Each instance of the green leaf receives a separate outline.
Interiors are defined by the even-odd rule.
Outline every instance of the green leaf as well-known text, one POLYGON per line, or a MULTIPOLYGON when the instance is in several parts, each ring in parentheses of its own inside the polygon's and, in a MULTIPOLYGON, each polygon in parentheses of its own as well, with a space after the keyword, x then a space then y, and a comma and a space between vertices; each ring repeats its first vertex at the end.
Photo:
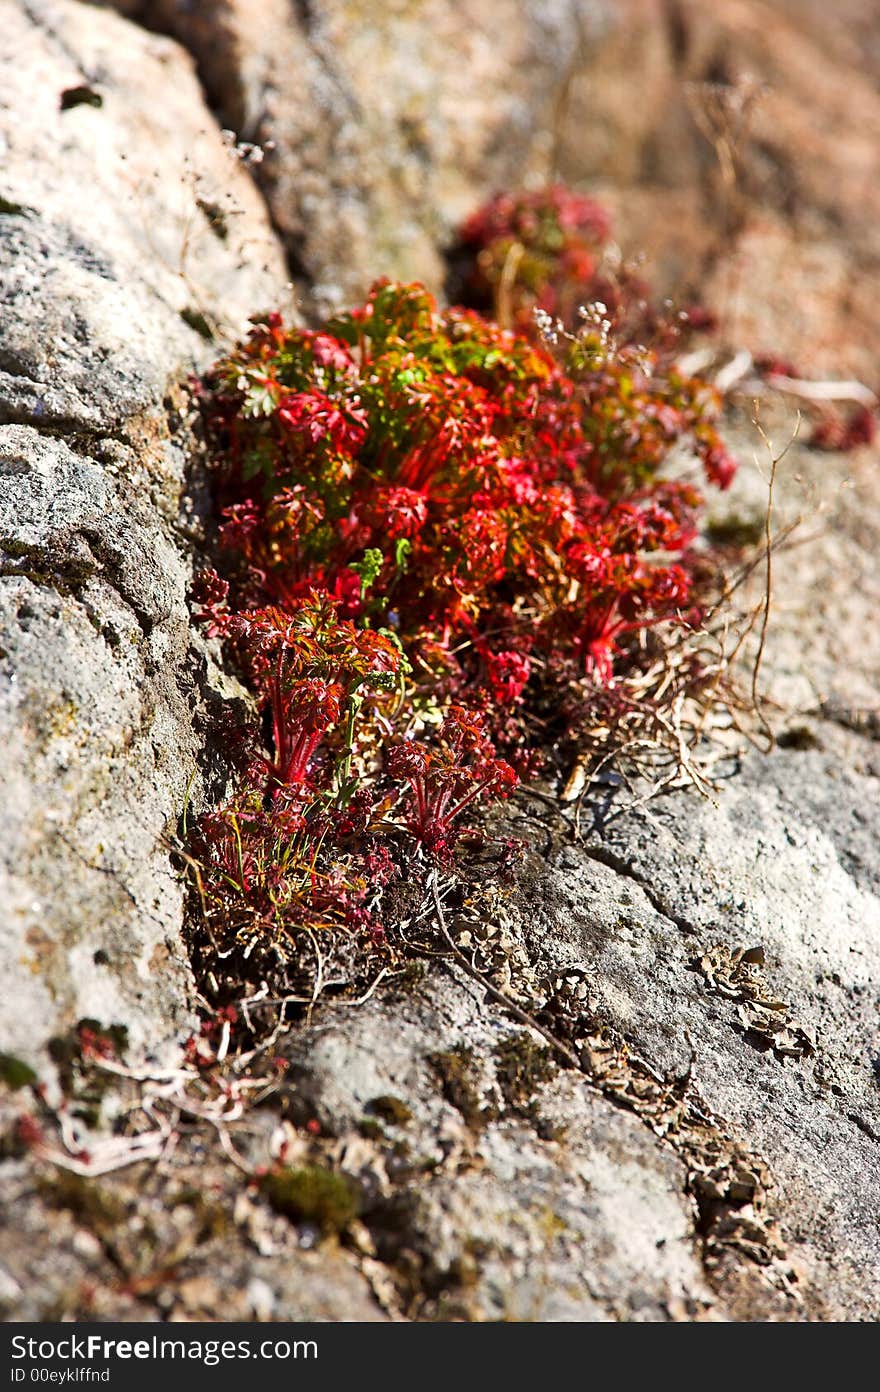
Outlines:
POLYGON ((362 561, 351 563, 350 569, 360 576, 361 582, 361 600, 365 596, 380 574, 384 564, 384 557, 382 552, 376 548, 368 548, 365 552, 362 561))
POLYGON ((412 666, 407 657, 405 650, 398 634, 393 630, 387 627, 382 627, 377 630, 379 634, 385 636, 397 649, 401 658, 399 670, 399 676, 402 678, 412 672, 412 666))
POLYGON ((5 1083, 11 1090, 17 1090, 23 1087, 35 1084, 38 1080, 36 1072, 24 1061, 10 1054, 0 1053, 0 1082, 5 1083))
POLYGON ((276 406, 275 396, 271 388, 263 382, 249 384, 242 414, 247 418, 269 417, 273 414, 276 406))

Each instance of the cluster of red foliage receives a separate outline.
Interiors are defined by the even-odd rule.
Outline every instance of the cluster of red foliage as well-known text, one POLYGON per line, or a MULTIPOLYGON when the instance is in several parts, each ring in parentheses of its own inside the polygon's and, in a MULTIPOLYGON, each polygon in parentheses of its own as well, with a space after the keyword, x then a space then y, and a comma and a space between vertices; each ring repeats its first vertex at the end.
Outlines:
POLYGON ((816 448, 832 451, 846 452, 873 443, 877 435, 877 414, 865 406, 861 405, 854 408, 848 416, 844 417, 834 411, 827 411, 816 424, 810 438, 810 443, 816 448))
POLYGON ((706 382, 679 373, 674 365, 685 335, 714 327, 713 317, 700 305, 672 316, 653 301, 649 285, 630 265, 607 259, 611 230, 607 212, 593 200, 558 184, 534 192, 498 194, 464 223, 460 240, 469 269, 461 287, 467 303, 533 338, 536 322, 573 331, 584 320, 606 340, 606 351, 597 354, 590 334, 585 337, 592 361, 582 363, 579 381, 588 396, 584 425, 608 467, 632 478, 633 472, 653 474, 667 454, 670 440, 689 435, 711 481, 725 489, 736 469, 715 429, 706 382), (607 339, 613 339, 616 351, 607 352, 607 339))
POLYGON ((498 194, 468 218, 461 229, 457 253, 464 266, 460 287, 462 301, 529 336, 533 334, 536 311, 561 322, 569 329, 576 325, 584 306, 601 303, 620 342, 650 344, 655 354, 680 348, 682 335, 717 329, 715 314, 697 303, 669 318, 669 307, 656 304, 650 286, 635 266, 624 261, 611 239, 612 227, 606 210, 597 201, 558 184, 532 191, 498 194))
MULTIPOLYGON (((517 334, 468 309, 440 310, 424 287, 378 282, 364 306, 311 332, 269 316, 201 384, 201 402, 216 483, 225 579, 212 570, 199 577, 195 594, 209 632, 220 635, 264 713, 264 747, 253 739, 240 792, 231 805, 201 819, 195 835, 198 853, 235 926, 246 920, 291 935, 300 926, 344 929, 376 947, 385 939, 375 912, 378 892, 394 875, 407 836, 441 861, 452 856, 465 814, 480 800, 506 795, 533 761, 530 721, 612 684, 636 657, 636 635, 662 622, 694 622, 688 553, 701 496, 691 482, 661 480, 659 467, 683 441, 693 446, 710 481, 726 487, 734 468, 714 429, 718 401, 706 384, 677 375, 668 341, 649 351, 616 334, 628 317, 622 294, 613 317, 600 308, 573 334, 551 323, 517 334)), ((551 220, 539 199, 496 200, 469 227, 468 236, 493 238, 515 218, 518 237, 532 235, 546 263, 561 255, 566 273, 594 274, 586 242, 608 235, 603 213, 588 201, 550 190, 551 220)))
MULTIPOLYGON (((533 191, 498 194, 466 221, 461 231, 459 249, 464 268, 459 289, 465 302, 528 335, 533 333, 536 312, 574 328, 583 306, 599 303, 619 345, 650 344, 655 374, 647 400, 634 400, 625 425, 642 433, 649 428, 651 406, 659 401, 658 370, 667 371, 685 336, 718 328, 715 316, 702 305, 694 305, 672 317, 652 299, 651 288, 634 267, 621 262, 611 240, 611 226, 606 210, 590 198, 559 185, 533 191)), ((814 423, 808 442, 819 450, 848 451, 873 442, 877 432, 877 411, 861 404, 846 412, 828 403, 807 403, 802 406, 814 423)), ((674 371, 669 386, 677 394, 677 409, 692 412, 691 427, 716 482, 725 487, 732 466, 723 447, 691 393, 703 387, 687 380, 674 382, 674 371)), ((789 362, 766 355, 755 360, 755 369, 771 385, 778 378, 802 378, 804 374, 789 362)), ((599 412, 616 399, 612 382, 602 382, 596 399, 599 412)))
MULTIPOLYGON (((623 304, 624 295, 601 269, 603 251, 611 236, 610 218, 602 205, 559 184, 531 192, 504 192, 496 195, 467 219, 459 235, 468 268, 463 285, 465 302, 495 315, 527 335, 532 334, 535 308, 571 325, 580 306, 599 300, 612 308, 623 304)), ((645 286, 630 281, 627 299, 630 311, 644 297, 645 286)))
MULTIPOLYGON (((813 420, 813 427, 808 441, 814 448, 837 452, 847 452, 873 443, 877 435, 877 413, 868 406, 861 404, 854 407, 845 415, 837 405, 816 402, 805 405, 813 420)), ((760 376, 771 385, 775 382, 784 384, 785 379, 803 379, 803 375, 794 364, 787 360, 767 355, 757 357, 754 365, 760 376)))

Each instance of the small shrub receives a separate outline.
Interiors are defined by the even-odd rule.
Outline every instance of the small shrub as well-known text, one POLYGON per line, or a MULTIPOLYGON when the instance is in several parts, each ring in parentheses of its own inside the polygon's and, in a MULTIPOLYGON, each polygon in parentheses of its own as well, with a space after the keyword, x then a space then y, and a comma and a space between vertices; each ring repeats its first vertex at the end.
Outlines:
MULTIPOLYGON (((239 789, 229 804, 200 818, 190 843, 203 908, 205 960, 225 961, 229 996, 238 972, 265 979, 277 967, 303 998, 395 961, 398 948, 382 911, 416 858, 450 865, 477 805, 507 795, 537 768, 539 747, 578 731, 587 712, 645 659, 645 637, 659 626, 699 622, 691 547, 701 497, 693 484, 661 477, 672 450, 689 441, 711 481, 726 487, 734 468, 714 430, 718 402, 706 385, 677 375, 666 345, 650 351, 617 334, 627 316, 592 313, 575 333, 546 320, 525 334, 505 330, 473 310, 440 310, 424 287, 379 281, 364 305, 314 330, 291 328, 270 314, 200 384, 201 404, 220 517, 218 567, 199 576, 193 593, 202 619, 253 692, 261 721, 229 740, 240 769, 239 789)), ((599 264, 586 251, 608 234, 596 206, 556 193, 512 206, 517 237, 534 224, 529 295, 543 306, 559 265, 582 286, 599 264)), ((493 240, 511 208, 497 204, 483 218, 482 275, 501 255, 493 240)))
POLYGON ((585 424, 598 461, 609 470, 637 478, 647 468, 652 475, 668 453, 669 443, 689 434, 711 481, 724 489, 731 482, 736 467, 714 425, 720 403, 714 389, 700 379, 681 374, 674 365, 684 336, 714 327, 714 317, 700 305, 671 317, 667 306, 658 307, 645 280, 617 256, 608 257, 611 229, 606 211, 593 200, 560 185, 527 192, 498 194, 468 219, 460 231, 460 249, 469 268, 461 285, 467 302, 491 312, 529 338, 543 325, 574 331, 585 317, 588 323, 577 374, 587 398, 585 424))
POLYGON ((428 1056, 428 1061, 438 1078, 443 1098, 458 1111, 468 1126, 475 1131, 481 1131, 494 1117, 493 1108, 483 1105, 479 1088, 479 1077, 472 1051, 466 1047, 462 1046, 446 1051, 436 1052, 428 1056))

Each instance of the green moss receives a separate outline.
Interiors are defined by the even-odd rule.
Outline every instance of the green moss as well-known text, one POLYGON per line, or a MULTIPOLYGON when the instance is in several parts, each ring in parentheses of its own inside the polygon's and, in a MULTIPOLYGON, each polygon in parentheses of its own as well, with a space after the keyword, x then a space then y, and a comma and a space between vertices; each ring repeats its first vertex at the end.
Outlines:
POLYGON ((316 1165, 293 1169, 286 1167, 268 1173, 260 1180, 260 1189, 274 1209, 294 1222, 311 1222, 317 1224, 325 1234, 341 1233, 358 1214, 360 1203, 359 1189, 351 1178, 316 1165))
POLYGON ((191 1209, 197 1224, 197 1243, 224 1236, 229 1230, 231 1223, 230 1216, 222 1205, 206 1198, 202 1191, 192 1186, 185 1186, 165 1200, 168 1207, 172 1209, 184 1207, 191 1209))
POLYGON ((392 986, 394 990, 402 992, 416 989, 423 983, 426 973, 426 968, 424 963, 420 961, 412 961, 405 964, 401 971, 393 979, 392 986))
POLYGON ((207 341, 213 340, 215 336, 213 327, 205 314, 196 308, 188 306, 179 312, 181 319, 192 329, 207 341))
POLYGON ((69 1172, 59 1171, 49 1178, 39 1179, 37 1189, 51 1207, 69 1210, 81 1224, 100 1236, 107 1236, 125 1219, 127 1212, 126 1205, 116 1196, 89 1179, 69 1172))
POLYGON ((64 598, 70 597, 77 598, 83 587, 96 573, 97 568, 93 562, 69 557, 59 557, 57 553, 41 546, 23 542, 11 537, 0 538, 0 576, 22 577, 31 581, 34 585, 51 588, 64 598))
POLYGON ((556 1069, 550 1049, 539 1045, 528 1034, 523 1032, 505 1040, 495 1050, 496 1073, 498 1084, 507 1103, 515 1110, 521 1109, 530 1102, 538 1086, 554 1076, 556 1069))
POLYGON ((478 1088, 478 1076, 471 1049, 459 1047, 448 1051, 434 1053, 428 1056, 428 1060, 440 1080, 442 1093, 445 1099, 459 1111, 468 1126, 475 1130, 481 1130, 494 1116, 492 1109, 483 1106, 478 1088))
POLYGON ((362 1119, 358 1124, 358 1129, 360 1134, 367 1139, 382 1141, 385 1137, 385 1132, 383 1127, 377 1119, 367 1116, 362 1119))
POLYGON ((31 1085, 37 1082, 37 1074, 26 1062, 10 1054, 0 1053, 0 1081, 12 1090, 17 1090, 25 1086, 31 1085))
POLYGON ((61 94, 60 103, 60 111, 66 111, 82 105, 87 105, 99 109, 103 106, 103 96, 85 83, 64 90, 61 94))
POLYGON ((709 523, 706 529, 707 538, 715 545, 726 545, 742 548, 756 544, 764 537, 765 523, 763 518, 733 514, 728 517, 718 519, 709 523))
POLYGON ((379 1117, 389 1124, 397 1126, 405 1126, 412 1120, 413 1114, 410 1108, 400 1099, 391 1095, 385 1095, 372 1099, 366 1106, 367 1112, 379 1117))

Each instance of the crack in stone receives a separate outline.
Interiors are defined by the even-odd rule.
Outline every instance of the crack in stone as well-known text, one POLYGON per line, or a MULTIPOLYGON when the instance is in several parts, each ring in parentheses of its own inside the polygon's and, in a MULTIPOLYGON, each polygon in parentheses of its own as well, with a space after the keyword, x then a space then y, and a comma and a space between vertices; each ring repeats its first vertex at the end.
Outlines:
POLYGON ((672 923, 681 931, 690 936, 698 936, 699 930, 690 920, 676 912, 650 882, 640 875, 624 857, 605 847, 593 846, 582 844, 579 849, 590 859, 604 865, 639 886, 645 895, 655 912, 672 923))

